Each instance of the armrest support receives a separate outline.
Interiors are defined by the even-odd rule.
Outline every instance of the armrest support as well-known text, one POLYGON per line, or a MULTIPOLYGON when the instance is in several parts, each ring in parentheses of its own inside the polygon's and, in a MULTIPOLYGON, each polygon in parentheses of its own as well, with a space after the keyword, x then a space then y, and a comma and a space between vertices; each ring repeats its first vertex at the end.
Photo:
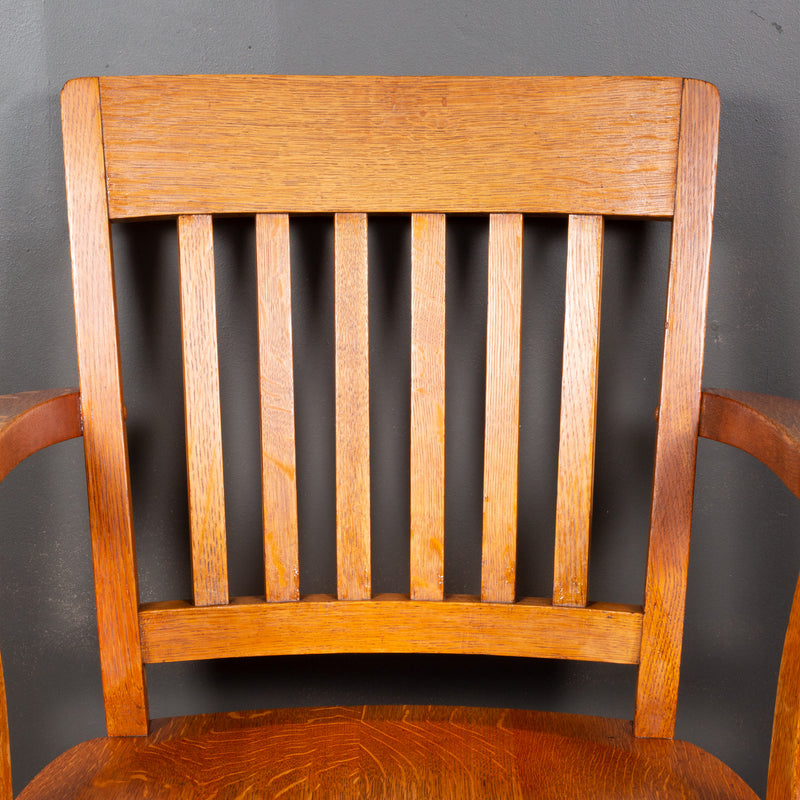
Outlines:
MULTIPOLYGON (((800 497, 800 402, 779 397, 743 392, 713 389, 702 393, 699 435, 732 445, 753 455, 769 467, 796 496, 800 497)), ((787 800, 800 796, 800 582, 795 593, 782 656, 776 701, 768 775, 767 800, 787 800)))
MULTIPOLYGON (((82 435, 82 426, 79 392, 75 389, 59 389, 26 392, 13 395, 0 396, 0 481, 4 478, 14 467, 29 455, 49 445, 82 435)), ((11 763, 5 687, 1 659, 0 660, 0 800, 12 800, 11 763)))
POLYGON ((9 737, 5 689, 2 665, 2 661, 0 658, 0 800, 12 800, 12 793, 11 770, 9 737))
POLYGON ((786 485, 796 496, 800 497, 800 401, 768 395, 736 391, 711 389, 702 392, 699 435, 734 446, 747 452, 766 464, 786 485))
POLYGON ((82 435, 82 425, 79 392, 75 389, 64 389, 33 391, 10 395, 0 396, 0 481, 18 464, 33 453, 49 445, 82 435))

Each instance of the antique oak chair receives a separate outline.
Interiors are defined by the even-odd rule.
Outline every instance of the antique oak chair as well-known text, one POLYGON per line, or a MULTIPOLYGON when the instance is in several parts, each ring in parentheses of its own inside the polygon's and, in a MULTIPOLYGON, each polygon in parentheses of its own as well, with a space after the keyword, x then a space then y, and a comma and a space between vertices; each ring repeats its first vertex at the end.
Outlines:
MULTIPOLYGON (((746 449, 772 467, 796 495, 800 493, 799 416, 792 402, 756 395, 700 390, 719 117, 718 92, 702 81, 665 78, 370 78, 205 76, 88 78, 70 81, 62 93, 64 147, 80 380, 80 390, 31 392, 3 397, 0 413, 0 478, 30 453, 59 440, 84 436, 107 737, 76 746, 43 770, 20 797, 648 797, 749 798, 755 795, 729 768, 694 746, 674 739, 697 438, 702 435, 746 449), (444 707, 370 707, 258 711, 151 720, 148 713, 145 664, 239 656, 378 652, 511 655, 639 665, 633 722, 530 711, 444 707), (669 219, 672 227, 646 577, 641 606, 587 598, 594 459, 600 295, 605 217, 669 219), (111 242, 111 221, 177 218, 193 599, 139 602, 111 242), (332 214, 335 228, 335 406, 337 594, 300 597, 289 249, 290 214, 332 214), (517 597, 515 586, 517 523, 523 215, 568 215, 563 361, 552 595, 544 598, 517 597), (410 585, 406 594, 374 595, 371 590, 367 215, 411 215, 410 585), (444 596, 445 214, 489 216, 483 520, 480 596, 444 596), (260 371, 264 586, 262 597, 228 597, 212 227, 214 215, 250 215, 255 223, 260 371)), ((781 672, 770 763, 768 798, 797 797, 800 747, 800 601, 794 603, 781 672)), ((0 725, 0 799, 12 796, 4 705, 0 725)))

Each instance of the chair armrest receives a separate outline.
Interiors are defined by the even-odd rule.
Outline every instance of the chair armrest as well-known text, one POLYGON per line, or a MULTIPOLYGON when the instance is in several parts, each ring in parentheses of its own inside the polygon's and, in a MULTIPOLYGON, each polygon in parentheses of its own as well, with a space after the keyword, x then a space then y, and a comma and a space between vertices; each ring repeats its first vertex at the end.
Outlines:
POLYGON ((12 800, 11 764, 10 759, 10 748, 5 689, 2 665, 2 659, 0 659, 0 800, 12 800))
MULTIPOLYGON (((796 496, 800 497, 800 402, 785 398, 744 392, 712 389, 702 393, 699 435, 732 445, 758 458, 776 474, 796 496)), ((800 796, 800 583, 798 581, 785 639, 778 684, 768 773, 767 800, 788 800, 800 796)))
POLYGON ((33 391, 16 394, 0 396, 0 481, 18 464, 33 453, 49 445, 82 435, 82 424, 79 392, 73 388, 33 391))
POLYGON ((796 496, 800 497, 800 401, 775 396, 729 390, 709 389, 702 392, 699 435, 737 447, 754 456, 770 468, 796 496))

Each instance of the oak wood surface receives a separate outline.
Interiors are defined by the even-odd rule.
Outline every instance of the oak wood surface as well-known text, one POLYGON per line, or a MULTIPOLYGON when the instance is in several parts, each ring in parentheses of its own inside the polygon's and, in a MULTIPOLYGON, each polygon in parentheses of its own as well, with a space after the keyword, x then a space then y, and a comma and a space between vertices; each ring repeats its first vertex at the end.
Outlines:
POLYGON ((1 657, 0 659, 0 800, 12 800, 11 760, 10 755, 10 746, 5 684, 1 657))
POLYGON ((112 255, 107 203, 98 79, 69 82, 62 91, 62 127, 82 415, 101 665, 107 725, 109 735, 141 734, 147 730, 147 702, 139 639, 138 618, 139 598, 121 374, 112 255))
POLYGON ((232 76, 160 77, 101 77, 101 86, 111 215, 115 218, 190 213, 313 212, 545 212, 668 216, 673 211, 675 153, 682 81, 671 78, 560 78, 232 76))
POLYGON ((399 595, 378 595, 374 600, 342 601, 327 595, 309 595, 297 604, 269 604, 258 598, 238 598, 229 606, 199 607, 180 601, 145 604, 140 615, 144 657, 147 663, 231 656, 350 652, 441 653, 475 653, 637 663, 639 655, 642 616, 640 607, 620 604, 594 603, 585 608, 558 608, 546 599, 528 598, 513 604, 488 604, 470 596, 449 596, 443 602, 415 601, 399 595))
POLYGON ((637 735, 670 738, 674 732, 681 652, 701 386, 719 122, 719 96, 715 86, 687 79, 684 88, 678 158, 676 196, 669 271, 664 343, 645 593, 645 614, 641 661, 638 679, 635 725, 637 735))
POLYGON ((587 603, 589 548, 593 492, 602 274, 603 218, 571 216, 569 220, 559 446, 553 594, 554 604, 581 607, 587 603))
POLYGON ((289 220, 287 215, 257 215, 256 225, 261 422, 262 482, 266 598, 271 601, 299 600, 299 579, 293 365, 290 260, 289 249, 289 220))
POLYGON ((228 588, 223 467, 213 243, 211 216, 179 216, 178 229, 180 252, 180 290, 187 466, 194 600, 197 605, 223 604, 228 601, 228 588))
POLYGON ((82 435, 82 427, 79 392, 74 388, 30 391, 11 395, 0 396, 0 481, 4 478, 16 465, 33 453, 52 444, 82 435))
POLYGON ((800 497, 800 401, 792 399, 748 392, 713 389, 703 391, 699 432, 700 436, 732 445, 758 458, 776 474, 796 496, 800 497))
POLYGON ((370 529, 370 461, 369 400, 368 300, 367 221, 365 214, 337 214, 335 218, 335 286, 336 480, 337 583, 339 599, 356 600, 369 599, 371 590, 370 529))
MULTIPOLYGON (((477 653, 596 660, 640 665, 635 724, 488 711, 360 709, 337 712, 308 712, 299 728, 291 711, 186 719, 154 725, 150 740, 93 742, 65 757, 64 793, 82 770, 119 797, 124 766, 141 797, 158 785, 164 796, 189 797, 195 781, 233 798, 261 786, 308 793, 312 778, 327 773, 330 794, 398 786, 397 764, 410 784, 398 796, 551 796, 752 797, 741 784, 707 755, 669 741, 636 742, 632 735, 670 739, 674 728, 697 430, 735 439, 725 426, 734 411, 709 408, 700 427, 700 389, 719 107, 715 88, 697 81, 642 78, 360 78, 196 76, 86 79, 68 83, 63 94, 65 153, 80 372, 104 688, 109 734, 144 734, 148 722, 142 662, 315 652, 477 653), (589 602, 586 554, 589 543, 603 215, 674 215, 645 607, 589 602), (109 220, 164 215, 179 216, 182 322, 195 600, 138 604, 109 220), (570 213, 554 597, 515 601, 523 213, 570 213), (294 440, 288 213, 334 213, 335 394, 337 595, 299 598, 294 440), (412 213, 411 595, 371 596, 368 213, 412 213), (445 213, 490 212, 481 597, 443 595, 445 213), (227 598, 212 225, 216 213, 256 216, 265 572, 264 598, 227 598), (293 784, 283 755, 309 738, 308 722, 320 718, 319 756, 293 784), (440 756, 416 767, 418 732, 440 756), (282 741, 276 773, 262 748, 282 741), (167 752, 176 757, 172 778, 167 776, 167 752)), ((789 671, 782 678, 788 710, 777 727, 797 731, 796 680, 789 671)), ((797 757, 796 749, 776 747, 775 775, 797 757)), ((55 773, 45 771, 25 796, 52 787, 55 773)), ((791 446, 768 444, 767 458, 778 463, 791 446)))
MULTIPOLYGON (((800 401, 750 392, 709 389, 703 392, 698 435, 734 446, 756 457, 776 473, 796 496, 800 496, 800 401)), ((767 800, 780 800, 797 797, 800 793, 800 582, 798 582, 787 629, 780 669, 772 737, 767 787, 767 800)))
POLYGON ((88 797, 232 800, 245 797, 296 798, 411 798, 575 800, 632 797, 653 800, 754 800, 755 795, 731 770, 709 754, 685 742, 635 739, 628 721, 514 710, 408 706, 388 707, 339 707, 234 713, 156 720, 147 738, 94 739, 69 751, 34 779, 18 800, 88 797), (136 775, 135 782, 123 782, 123 775, 136 775))
POLYGON ((417 215, 412 216, 411 361, 410 508, 410 595, 414 600, 442 600, 444 591, 445 414, 445 345, 446 341, 445 284, 445 215, 417 215))
POLYGON ((489 243, 484 465, 483 482, 483 527, 481 573, 481 599, 487 602, 513 602, 515 596, 516 574, 520 390, 520 351, 522 288, 522 215, 493 214, 490 218, 489 243))

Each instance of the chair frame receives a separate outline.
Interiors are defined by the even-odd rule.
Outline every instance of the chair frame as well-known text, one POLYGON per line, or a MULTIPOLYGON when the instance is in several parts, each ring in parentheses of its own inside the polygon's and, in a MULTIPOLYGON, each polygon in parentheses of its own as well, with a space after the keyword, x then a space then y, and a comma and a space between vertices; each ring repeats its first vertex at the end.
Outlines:
MULTIPOLYGON (((701 388, 719 117, 718 91, 706 82, 680 79, 572 78, 527 79, 198 76, 179 78, 87 78, 68 82, 62 94, 64 150, 81 390, 27 393, 0 398, 0 479, 28 454, 57 441, 84 436, 103 686, 109 736, 143 736, 149 732, 145 664, 227 656, 348 652, 484 653, 639 664, 634 731, 638 738, 672 739, 675 724, 697 441, 699 435, 731 444, 760 457, 800 497, 800 406, 792 401, 701 388), (604 217, 672 218, 672 237, 645 592, 642 606, 590 602, 587 595, 604 217), (177 217, 194 600, 139 603, 111 242, 112 220, 177 217), (313 211, 335 215, 336 311, 337 596, 299 596, 288 238, 289 215, 313 211), (366 230, 369 213, 412 214, 411 582, 408 595, 372 595, 369 559, 369 415, 366 230), (567 280, 553 594, 549 599, 515 597, 522 216, 541 213, 569 214, 567 280), (446 213, 490 214, 483 551, 480 597, 444 597, 442 577, 444 456, 444 356, 444 227, 446 213), (258 269, 265 586, 264 598, 228 598, 214 290, 212 215, 254 214, 258 269), (465 169, 482 155, 483 171, 465 169), (202 134, 188 136, 202 118, 202 134)), ((800 600, 795 599, 780 678, 767 797, 790 797, 797 787, 800 722, 800 600)), ((11 797, 10 776, 0 739, 0 798, 11 797)))

